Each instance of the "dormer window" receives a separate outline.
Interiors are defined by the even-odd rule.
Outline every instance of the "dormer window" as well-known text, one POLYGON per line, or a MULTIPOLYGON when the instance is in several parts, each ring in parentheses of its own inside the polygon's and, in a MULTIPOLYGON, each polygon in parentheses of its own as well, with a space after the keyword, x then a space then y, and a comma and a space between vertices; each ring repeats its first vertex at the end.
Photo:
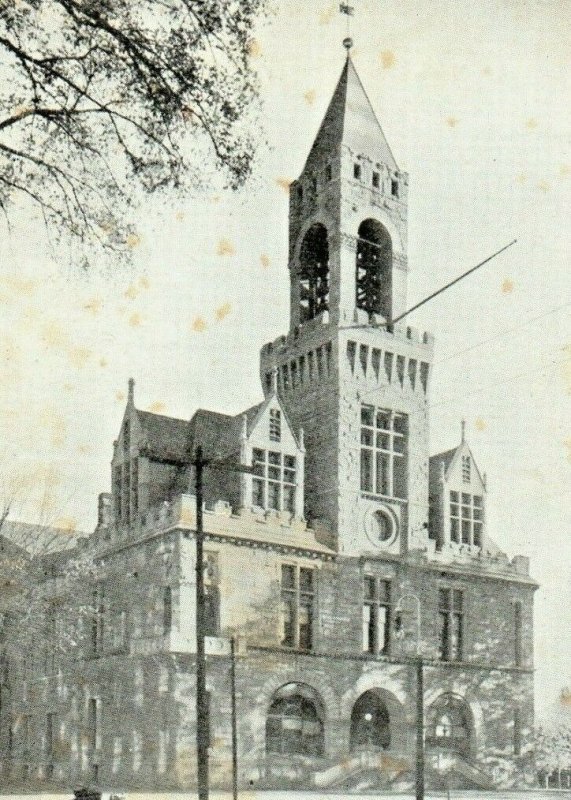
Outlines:
POLYGON ((483 539, 483 496, 462 492, 450 491, 450 541, 477 547, 482 547, 483 539))
POLYGON ((353 171, 354 179, 357 180, 361 180, 362 170, 361 165, 357 163, 354 163, 353 167, 353 171))
POLYGON ((269 430, 269 437, 271 441, 279 442, 281 439, 281 414, 280 410, 276 409, 270 409, 269 430))
POLYGON ((253 505, 266 509, 295 513, 296 465, 296 457, 275 451, 271 451, 255 448, 252 455, 252 461, 256 474, 252 479, 252 499, 253 505))
POLYGON ((470 456, 466 455, 467 456, 462 456, 462 479, 464 483, 470 483, 471 479, 471 460, 470 456))

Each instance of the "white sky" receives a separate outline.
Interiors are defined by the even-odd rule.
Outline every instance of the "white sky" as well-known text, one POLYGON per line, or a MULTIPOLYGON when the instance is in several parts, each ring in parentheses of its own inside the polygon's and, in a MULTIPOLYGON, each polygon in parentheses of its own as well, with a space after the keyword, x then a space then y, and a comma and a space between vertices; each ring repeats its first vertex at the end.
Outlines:
MULTIPOLYGON (((569 127, 571 48, 568 35, 571 4, 532 0, 356 0, 354 61, 401 169, 410 172, 409 217, 410 304, 517 237, 518 244, 477 273, 412 316, 409 323, 435 333, 437 345, 431 405, 432 453, 457 444, 462 416, 467 420, 467 437, 481 469, 487 472, 489 533, 504 550, 531 556, 533 574, 542 586, 536 596, 537 704, 539 717, 556 713, 560 687, 571 683, 571 579, 570 494, 571 450, 571 356, 568 210, 571 205, 571 161, 569 127)), ((260 155, 253 182, 239 194, 210 193, 183 200, 149 201, 139 212, 140 239, 132 271, 76 274, 46 242, 40 221, 22 214, 0 241, 0 427, 3 477, 25 472, 39 488, 48 485, 51 519, 90 530, 95 522, 97 493, 109 489, 109 464, 122 413, 128 376, 135 376, 138 407, 187 418, 200 406, 235 414, 261 398, 257 373, 259 346, 286 331, 288 322, 287 195, 282 182, 298 176, 342 68, 345 24, 337 2, 274 0, 274 12, 259 32, 256 61, 261 77, 267 147, 260 155)))

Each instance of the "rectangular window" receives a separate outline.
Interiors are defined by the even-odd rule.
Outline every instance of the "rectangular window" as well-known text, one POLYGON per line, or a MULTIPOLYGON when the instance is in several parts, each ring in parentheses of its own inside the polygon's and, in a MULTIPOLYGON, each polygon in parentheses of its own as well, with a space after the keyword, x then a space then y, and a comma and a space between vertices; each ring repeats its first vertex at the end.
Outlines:
POLYGON ((408 447, 408 416, 385 409, 377 409, 372 406, 361 406, 361 490, 379 495, 402 498, 406 498, 407 472, 406 458, 408 447))
POLYGON ((483 541, 483 497, 479 495, 473 495, 463 492, 450 491, 450 537, 452 542, 465 544, 477 547, 482 547, 483 541))
POLYGON ((270 409, 269 436, 271 441, 279 442, 281 439, 281 414, 280 410, 276 409, 270 409))
POLYGON ((391 181, 391 193, 393 197, 398 198, 399 196, 399 185, 398 180, 394 179, 392 180, 391 181))
POLYGON ((53 760, 54 750, 54 739, 56 728, 56 719, 54 713, 48 713, 46 716, 45 749, 46 759, 49 762, 53 760))
POLYGON ((138 457, 131 460, 131 515, 133 519, 137 517, 139 508, 139 466, 138 457))
POLYGON ((363 605, 363 651, 368 653, 385 655, 389 653, 390 645, 391 605, 391 588, 390 581, 365 575, 364 580, 363 605))
POLYGON ((470 456, 462 456, 462 479, 464 483, 470 483, 471 479, 471 461, 470 456))
POLYGON ((257 477, 252 477, 252 501, 253 505, 272 510, 295 512, 296 462, 295 456, 287 455, 277 451, 268 451, 256 448, 252 452, 252 463, 257 477))
POLYGON ((205 565, 204 580, 205 604, 205 615, 204 619, 205 629, 205 635, 210 636, 218 636, 220 633, 220 602, 218 553, 209 552, 204 554, 205 565))
POLYGON ((87 748, 90 759, 97 749, 98 724, 97 703, 96 698, 91 698, 88 700, 87 713, 87 748))
POLYGON ((326 174, 326 179, 328 182, 332 180, 332 165, 327 163, 325 172, 326 174))
POLYGON ((372 184, 373 188, 378 189, 380 185, 380 176, 379 172, 373 171, 372 176, 372 184))
POLYGON ((172 588, 169 586, 163 588, 163 635, 167 635, 171 632, 172 626, 172 588))
POLYGON ((92 597, 93 606, 92 611, 93 614, 91 622, 91 639, 90 643, 92 655, 98 655, 102 653, 104 648, 105 621, 104 618, 105 611, 104 600, 104 588, 103 584, 98 584, 93 592, 92 597))
POLYGON ((518 756, 521 755, 521 748, 522 744, 521 739, 521 716, 519 708, 514 708, 513 715, 513 749, 514 755, 518 756))
POLYGON ((521 601, 516 601, 514 604, 514 660, 516 666, 522 666, 522 605, 521 601))
POLYGON ((356 180, 360 180, 362 172, 361 165, 357 163, 354 163, 353 167, 353 171, 354 179, 356 180))
POLYGON ((304 650, 312 650, 315 590, 315 573, 313 569, 288 565, 282 565, 281 572, 281 615, 282 621, 281 646, 304 650))
POLYGON ((122 519, 122 466, 115 466, 113 469, 113 487, 114 509, 114 517, 116 523, 120 523, 122 519))
POLYGON ((463 625, 463 592, 457 589, 441 588, 439 592, 439 622, 440 658, 444 661, 461 661, 463 656, 463 638, 464 634, 463 625))

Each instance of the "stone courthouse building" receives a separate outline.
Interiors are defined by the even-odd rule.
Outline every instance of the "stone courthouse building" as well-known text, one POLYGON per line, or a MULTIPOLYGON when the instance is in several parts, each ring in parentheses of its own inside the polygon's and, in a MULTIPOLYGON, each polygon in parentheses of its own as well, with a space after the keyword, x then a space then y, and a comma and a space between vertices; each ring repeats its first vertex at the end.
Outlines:
POLYGON ((97 566, 77 595, 89 597, 91 619, 78 635, 81 646, 75 654, 37 663, 28 676, 18 662, 12 666, 10 707, 3 709, 2 768, 11 781, 98 782, 105 787, 185 788, 195 783, 195 496, 191 456, 200 444, 206 457, 254 467, 254 472, 205 470, 204 529, 211 779, 214 785, 229 787, 231 772, 231 714, 229 636, 236 636, 239 779, 243 786, 404 789, 414 782, 416 682, 415 654, 423 658, 426 782, 436 788, 522 785, 533 781, 533 598, 536 587, 525 556, 509 559, 495 544, 486 524, 486 482, 462 433, 453 449, 431 456, 429 449, 429 412, 434 338, 396 321, 407 309, 407 223, 408 177, 398 167, 349 55, 299 179, 291 184, 289 223, 290 323, 288 333, 261 347, 260 368, 263 400, 237 416, 199 409, 189 422, 137 410, 133 381, 112 457, 111 492, 100 497, 99 524, 85 545, 97 566))

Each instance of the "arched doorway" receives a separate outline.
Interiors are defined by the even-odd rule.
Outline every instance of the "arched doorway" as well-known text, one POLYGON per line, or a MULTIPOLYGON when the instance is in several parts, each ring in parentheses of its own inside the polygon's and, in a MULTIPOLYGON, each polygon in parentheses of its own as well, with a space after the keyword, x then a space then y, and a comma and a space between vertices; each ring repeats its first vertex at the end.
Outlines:
POLYGON ((358 231, 356 263, 356 307, 365 310, 370 314, 374 313, 382 315, 385 319, 390 320, 392 313, 392 240, 386 228, 379 221, 372 219, 366 219, 360 225, 358 231))
POLYGON ((465 757, 469 756, 472 747, 473 729, 472 715, 468 706, 463 699, 451 694, 443 694, 433 703, 428 715, 427 745, 449 752, 458 754, 465 757))
POLYGON ((324 716, 323 705, 316 691, 306 684, 290 683, 283 686, 275 693, 267 714, 266 725, 266 752, 275 754, 306 755, 322 756, 324 749, 324 716))
POLYGON ((366 692, 359 697, 354 706, 351 715, 350 746, 351 751, 366 749, 380 749, 385 750, 390 747, 391 741, 390 715, 386 704, 378 692, 373 689, 366 692))
POLYGON ((322 312, 329 310, 329 287, 330 283, 329 268, 329 250, 327 230, 324 225, 317 223, 308 228, 301 245, 300 258, 299 286, 300 296, 300 323, 312 319, 322 312))

